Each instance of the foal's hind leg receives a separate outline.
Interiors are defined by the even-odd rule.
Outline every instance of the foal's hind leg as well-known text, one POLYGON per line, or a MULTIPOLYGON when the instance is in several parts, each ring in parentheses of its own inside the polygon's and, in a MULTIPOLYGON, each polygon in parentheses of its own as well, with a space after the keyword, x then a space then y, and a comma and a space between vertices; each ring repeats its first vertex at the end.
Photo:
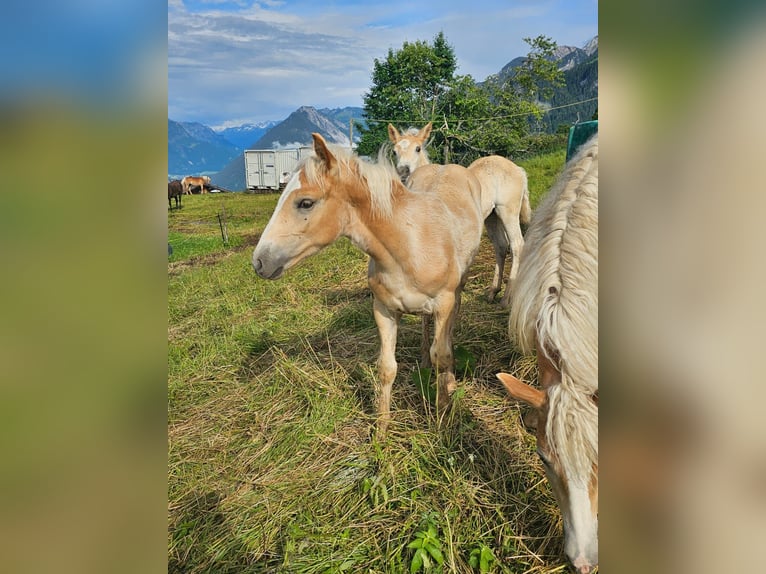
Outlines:
POLYGON ((485 220, 485 227, 489 238, 493 246, 495 257, 495 261, 494 274, 491 285, 486 291, 487 301, 493 302, 502 287, 502 282, 505 259, 508 249, 509 244, 504 227, 495 212, 493 210, 485 220))
POLYGON ((511 258, 511 262, 507 286, 501 301, 501 307, 506 308, 510 307, 511 290, 511 286, 517 275, 519 266, 519 258, 521 254, 524 243, 519 222, 519 214, 502 206, 497 206, 496 209, 510 244, 511 258))
POLYGON ((395 354, 398 325, 401 314, 390 310, 374 298, 373 307, 373 312, 380 336, 380 352, 378 360, 378 376, 380 388, 380 393, 378 397, 378 433, 383 437, 386 433, 391 417, 390 413, 391 393, 392 386, 397 373, 397 365, 395 354))

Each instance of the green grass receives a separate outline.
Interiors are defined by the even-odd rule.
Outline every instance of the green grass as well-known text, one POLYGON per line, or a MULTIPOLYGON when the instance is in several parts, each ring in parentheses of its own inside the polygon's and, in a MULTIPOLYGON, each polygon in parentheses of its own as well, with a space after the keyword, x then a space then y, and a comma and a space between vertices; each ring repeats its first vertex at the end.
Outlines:
MULTIPOLYGON (((223 194, 185 197, 183 209, 169 211, 169 240, 175 251, 168 265, 169 285, 168 368, 169 470, 168 550, 169 572, 273 572, 318 573, 343 572, 407 572, 417 566, 421 572, 565 572, 560 515, 534 451, 534 439, 520 424, 521 407, 507 399, 494 376, 501 369, 534 380, 534 361, 515 352, 507 338, 507 314, 483 298, 492 274, 492 248, 485 239, 466 286, 454 341, 476 359, 471 374, 461 380, 447 422, 439 429, 431 406, 411 380, 419 358, 420 324, 418 317, 403 318, 397 346, 398 374, 393 393, 393 421, 384 443, 372 439, 378 341, 366 279, 367 257, 342 239, 273 282, 258 279, 249 263, 252 250, 277 201, 277 195, 223 194), (216 215, 225 205, 229 221, 230 246, 222 245, 216 215)), ((519 163, 528 170, 533 207, 563 164, 563 153, 519 163)))
POLYGON ((531 205, 533 209, 538 205, 541 198, 550 188, 556 177, 560 172, 565 161, 566 151, 567 150, 563 149, 557 152, 543 155, 528 159, 518 161, 517 163, 527 171, 531 205))

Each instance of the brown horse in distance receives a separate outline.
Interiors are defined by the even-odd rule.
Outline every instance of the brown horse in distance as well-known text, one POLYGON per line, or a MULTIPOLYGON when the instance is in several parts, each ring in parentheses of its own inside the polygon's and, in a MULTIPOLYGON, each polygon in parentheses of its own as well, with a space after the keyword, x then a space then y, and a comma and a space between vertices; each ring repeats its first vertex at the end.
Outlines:
POLYGON ((175 204, 176 208, 181 208, 181 196, 183 195, 183 191, 182 182, 179 180, 173 180, 168 183, 168 196, 169 208, 173 208, 172 207, 171 199, 175 198, 175 204))

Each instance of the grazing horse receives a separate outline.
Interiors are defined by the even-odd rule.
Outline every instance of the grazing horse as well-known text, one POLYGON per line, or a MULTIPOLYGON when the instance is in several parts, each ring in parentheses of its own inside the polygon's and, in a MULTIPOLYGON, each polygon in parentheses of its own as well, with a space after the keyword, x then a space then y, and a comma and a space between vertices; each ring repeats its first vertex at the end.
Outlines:
MULTIPOLYGON (((507 159, 496 155, 476 159, 467 169, 479 180, 481 188, 481 207, 486 229, 495 253, 495 265, 492 283, 487 292, 488 301, 494 301, 502 287, 505 258, 510 246, 511 262, 507 287, 500 306, 507 308, 510 302, 511 283, 516 278, 521 250, 524 244, 519 222, 527 224, 531 217, 526 171, 507 159)), ((409 178, 417 169, 430 163, 425 147, 432 128, 430 121, 421 131, 413 128, 401 133, 392 125, 388 125, 389 138, 394 145, 394 150, 397 160, 397 168, 403 180, 409 185, 409 178)))
POLYGON ((355 246, 369 255, 368 282, 373 294, 373 314, 380 335, 378 419, 378 431, 384 435, 390 421, 391 388, 397 372, 395 353, 398 324, 403 313, 434 315, 434 336, 429 351, 430 360, 437 370, 437 413, 443 413, 449 402, 449 394, 455 387, 452 344, 452 333, 467 273, 480 244, 482 223, 478 182, 465 168, 458 166, 439 166, 439 174, 421 187, 408 190, 401 182, 393 165, 382 156, 374 163, 363 161, 345 149, 328 145, 321 135, 314 133, 314 154, 302 160, 289 181, 253 253, 252 264, 258 276, 275 280, 293 266, 343 236, 349 238, 355 246))
POLYGON ((182 184, 180 180, 173 180, 168 183, 168 196, 169 208, 172 208, 171 198, 175 199, 176 208, 181 207, 181 198, 183 191, 182 184))
POLYGON ((184 194, 191 195, 191 188, 196 187, 200 187, 200 193, 202 194, 206 193, 205 185, 209 185, 211 180, 209 176, 193 177, 195 176, 187 176, 182 179, 182 183, 184 194))
POLYGON ((598 563, 598 205, 598 135, 588 141, 566 166, 563 173, 537 209, 528 230, 518 276, 512 291, 512 308, 509 319, 509 333, 525 353, 536 349, 541 389, 527 385, 511 375, 500 373, 498 377, 512 396, 531 405, 537 418, 537 450, 562 513, 566 553, 579 573, 588 574, 598 563))

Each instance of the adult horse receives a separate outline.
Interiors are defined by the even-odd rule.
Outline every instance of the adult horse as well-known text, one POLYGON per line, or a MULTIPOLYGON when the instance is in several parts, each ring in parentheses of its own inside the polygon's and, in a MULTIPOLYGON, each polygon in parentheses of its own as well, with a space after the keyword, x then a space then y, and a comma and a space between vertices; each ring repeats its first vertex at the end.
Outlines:
MULTIPOLYGON (((526 171, 507 159, 496 155, 476 159, 467 169, 479 180, 481 188, 481 207, 486 229, 495 253, 495 265, 492 283, 487 292, 488 301, 494 301, 502 287, 505 259, 510 247, 511 263, 506 291, 501 300, 501 307, 508 308, 510 300, 510 287, 517 274, 521 250, 524 244, 520 223, 528 223, 531 217, 526 171)), ((433 127, 430 122, 420 130, 413 128, 401 133, 392 125, 388 125, 389 138, 393 144, 397 162, 397 168, 403 181, 407 181, 417 169, 430 163, 426 149, 426 143, 433 127)))
POLYGON ((173 180, 168 183, 168 196, 169 208, 172 208, 171 198, 175 199, 176 208, 181 208, 181 198, 183 191, 182 184, 180 180, 173 180))
POLYGON ((566 554, 580 573, 588 574, 598 563, 598 244, 598 135, 588 141, 566 166, 563 173, 536 211, 528 230, 518 276, 512 291, 512 307, 509 319, 509 333, 525 353, 536 349, 541 389, 527 385, 511 375, 500 373, 498 377, 512 396, 531 405, 537 417, 537 449, 563 516, 566 554))
POLYGON ((377 163, 366 162, 344 149, 328 145, 321 135, 314 133, 314 153, 302 161, 289 181, 253 253, 252 264, 259 277, 277 279, 293 266, 343 236, 349 238, 355 246, 369 255, 368 282, 373 294, 373 314, 380 335, 378 419, 378 430, 384 435, 390 421, 391 388, 397 372, 395 353, 398 324, 404 312, 434 317, 434 337, 428 353, 437 373, 437 412, 441 415, 449 402, 449 394, 455 387, 452 345, 453 328, 468 270, 480 244, 482 220, 480 211, 478 182, 466 169, 459 166, 439 166, 439 173, 426 183, 409 190, 402 184, 393 165, 381 156, 377 163))
POLYGON ((190 195, 192 187, 200 187, 200 194, 207 193, 205 185, 209 185, 211 180, 209 176, 203 176, 197 177, 191 176, 187 176, 182 179, 182 185, 184 194, 190 195))

